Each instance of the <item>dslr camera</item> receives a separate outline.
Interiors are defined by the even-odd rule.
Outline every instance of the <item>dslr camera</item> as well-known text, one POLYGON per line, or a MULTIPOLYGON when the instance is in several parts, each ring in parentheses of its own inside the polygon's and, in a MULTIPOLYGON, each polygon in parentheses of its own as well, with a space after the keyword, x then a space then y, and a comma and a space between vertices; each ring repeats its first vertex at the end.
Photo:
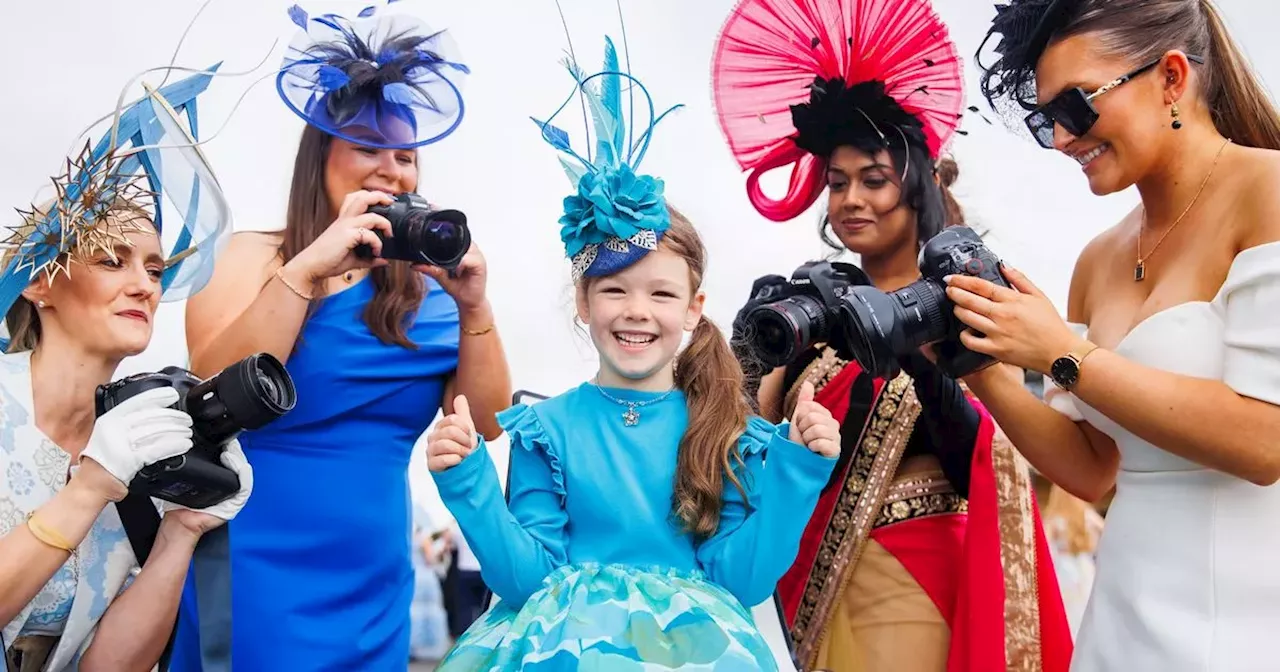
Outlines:
MULTIPOLYGON (((403 193, 395 196, 393 204, 371 206, 367 212, 380 215, 390 222, 393 235, 389 238, 380 230, 373 230, 382 242, 381 257, 390 260, 399 260, 439 267, 451 272, 457 267, 471 246, 471 238, 465 214, 458 210, 434 210, 422 196, 414 193, 403 193)), ((374 259, 371 245, 364 244, 357 247, 356 256, 366 260, 374 259)))
POLYGON ((143 467, 129 484, 129 490, 194 509, 204 509, 230 499, 241 490, 238 476, 220 462, 220 456, 227 444, 243 430, 259 428, 289 412, 296 404, 296 391, 292 380, 282 364, 270 354, 260 352, 236 363, 203 382, 188 370, 173 366, 151 373, 140 373, 98 387, 95 396, 96 416, 101 416, 122 402, 147 390, 172 386, 182 395, 173 407, 191 416, 193 423, 193 448, 185 454, 143 467))
POLYGON ((900 290, 885 293, 875 288, 863 272, 847 264, 813 263, 798 268, 791 281, 790 297, 756 307, 747 317, 755 349, 765 363, 775 366, 785 365, 816 343, 827 343, 842 356, 856 360, 862 368, 877 377, 888 378, 898 375, 898 359, 925 345, 933 345, 939 370, 955 379, 991 365, 996 360, 963 347, 958 338, 965 325, 954 316, 952 303, 946 296, 943 278, 949 275, 967 275, 981 278, 1001 286, 1010 287, 1000 269, 1000 261, 971 228, 957 226, 948 228, 924 244, 917 263, 923 277, 900 290))

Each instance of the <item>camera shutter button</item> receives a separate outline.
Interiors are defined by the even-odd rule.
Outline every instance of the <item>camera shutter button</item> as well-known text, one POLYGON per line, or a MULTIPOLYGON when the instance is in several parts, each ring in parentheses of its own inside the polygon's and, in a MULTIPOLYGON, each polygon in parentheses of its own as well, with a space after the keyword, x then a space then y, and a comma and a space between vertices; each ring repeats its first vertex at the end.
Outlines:
POLYGON ((985 266, 983 262, 980 258, 970 258, 965 264, 965 270, 967 274, 974 276, 980 276, 985 269, 985 266))

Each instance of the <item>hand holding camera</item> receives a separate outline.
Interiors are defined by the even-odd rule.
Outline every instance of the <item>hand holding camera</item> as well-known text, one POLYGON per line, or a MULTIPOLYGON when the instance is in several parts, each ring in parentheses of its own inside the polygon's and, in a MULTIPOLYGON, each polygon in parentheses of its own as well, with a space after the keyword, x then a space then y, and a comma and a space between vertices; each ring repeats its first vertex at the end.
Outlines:
POLYGON ((173 515, 179 517, 186 527, 197 534, 203 534, 233 519, 246 504, 253 490, 253 471, 238 441, 232 439, 219 457, 220 464, 235 474, 239 482, 239 490, 227 500, 203 509, 195 509, 172 502, 163 502, 163 508, 166 516, 173 515))
POLYGON ((1047 374, 1053 362, 1064 354, 1080 349, 1085 342, 1071 330, 1046 295, 1021 273, 1011 268, 1003 267, 1004 275, 1012 287, 999 285, 982 278, 957 275, 948 278, 947 297, 955 304, 954 315, 964 324, 980 333, 965 331, 958 336, 966 348, 1014 366, 1047 374))
POLYGON ((799 391, 796 406, 791 420, 790 441, 801 444, 813 452, 829 458, 837 457, 840 452, 840 426, 828 409, 814 400, 815 389, 812 383, 806 380, 799 391))
POLYGON ((386 265, 387 261, 379 257, 385 236, 393 236, 392 224, 381 214, 370 209, 380 205, 385 206, 393 203, 393 198, 386 193, 370 191, 358 191, 347 195, 334 222, 314 241, 288 263, 295 265, 304 273, 309 284, 338 276, 350 270, 360 268, 371 268, 386 265), (373 256, 361 257, 356 250, 362 246, 367 246, 373 250, 373 256))
POLYGON ((473 244, 466 215, 457 209, 437 210, 420 195, 413 193, 404 193, 396 196, 390 202, 371 205, 369 213, 383 217, 390 225, 391 237, 387 237, 379 230, 373 230, 381 245, 361 244, 354 249, 355 256, 365 261, 384 260, 410 261, 414 269, 435 279, 457 302, 461 311, 484 305, 487 278, 484 258, 473 244))
POLYGON ((950 276, 974 276, 993 286, 1010 287, 1000 272, 1000 262, 971 228, 957 226, 946 229, 923 245, 918 264, 923 278, 891 293, 879 291, 861 270, 848 264, 819 262, 802 265, 791 277, 792 296, 754 309, 746 318, 758 355, 774 367, 788 364, 817 343, 826 343, 847 359, 855 359, 864 370, 879 378, 893 378, 900 372, 899 359, 926 345, 933 345, 938 368, 955 379, 993 364, 996 360, 987 354, 968 349, 960 337, 967 326, 954 315, 943 278, 950 276))
POLYGON ((180 398, 178 392, 171 388, 148 390, 129 399, 97 418, 88 443, 80 456, 81 463, 77 476, 108 501, 120 501, 128 494, 127 485, 143 467, 188 452, 192 446, 192 421, 189 415, 170 407, 180 398), (102 478, 98 470, 106 471, 107 478, 102 478))
POLYGON ((454 401, 454 412, 441 420, 428 435, 428 467, 431 472, 443 472, 458 465, 478 447, 478 435, 469 410, 469 404, 465 396, 459 395, 454 401))
MULTIPOLYGON (((257 429, 293 410, 297 395, 291 378, 280 362, 265 352, 237 362, 213 377, 203 381, 180 367, 167 367, 156 373, 140 373, 99 387, 96 392, 97 428, 123 408, 130 425, 116 422, 111 441, 135 435, 164 437, 164 450, 150 447, 162 440, 154 437, 150 443, 132 439, 147 448, 126 465, 134 470, 116 475, 133 490, 187 509, 205 510, 226 503, 224 507, 208 511, 216 517, 235 516, 252 488, 252 475, 235 439, 244 429, 257 429), (184 432, 181 445, 168 440, 169 435, 184 432), (162 425, 171 428, 166 432, 146 428, 162 425), (145 411, 130 411, 141 404, 145 411)), ((121 450, 104 439, 104 444, 117 454, 121 450)), ((86 449, 85 457, 95 457, 86 449)))

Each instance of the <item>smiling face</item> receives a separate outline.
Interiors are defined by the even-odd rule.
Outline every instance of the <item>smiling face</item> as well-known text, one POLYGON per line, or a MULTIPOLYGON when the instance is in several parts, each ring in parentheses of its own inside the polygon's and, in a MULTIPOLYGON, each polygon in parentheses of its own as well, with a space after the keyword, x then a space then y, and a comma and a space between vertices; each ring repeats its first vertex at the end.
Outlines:
POLYGON ((693 287, 688 263, 680 256, 660 246, 658 250, 647 254, 639 261, 613 276, 583 280, 577 291, 578 316, 587 325, 601 362, 600 385, 641 389, 667 389, 673 384, 672 363, 681 345, 684 333, 693 329, 701 318, 705 296, 693 287))
MULTIPOLYGON (((142 352, 148 346, 161 293, 161 279, 164 269, 159 237, 149 222, 134 222, 145 227, 121 233, 130 244, 118 243, 114 249, 115 260, 105 250, 71 266, 69 275, 60 275, 50 284, 42 274, 22 293, 26 299, 37 305, 42 341, 71 342, 90 352, 111 360, 119 360, 142 352)), ((140 215, 119 215, 136 218, 140 215)))
MULTIPOLYGON (((1166 155, 1166 145, 1172 140, 1170 108, 1166 101, 1164 67, 1154 67, 1092 99, 1092 103, 1098 114, 1097 122, 1081 137, 1074 136, 1057 123, 1054 128, 1053 147, 1080 163, 1094 194, 1103 195, 1123 190, 1157 168, 1161 157, 1166 155)), ((1046 104, 1064 91, 1079 87, 1088 95, 1145 64, 1104 53, 1096 33, 1084 33, 1053 42, 1047 47, 1036 68, 1038 104, 1046 104)))
POLYGON ((849 146, 841 146, 832 153, 828 163, 828 219, 835 234, 842 244, 852 252, 869 257, 885 256, 904 246, 916 246, 916 213, 905 204, 897 170, 888 151, 882 150, 873 155, 849 146))
POLYGON ((325 165, 324 184, 332 212, 337 213, 347 195, 358 190, 381 191, 392 195, 416 191, 418 180, 417 153, 412 149, 383 149, 355 144, 334 136, 331 141, 325 165))

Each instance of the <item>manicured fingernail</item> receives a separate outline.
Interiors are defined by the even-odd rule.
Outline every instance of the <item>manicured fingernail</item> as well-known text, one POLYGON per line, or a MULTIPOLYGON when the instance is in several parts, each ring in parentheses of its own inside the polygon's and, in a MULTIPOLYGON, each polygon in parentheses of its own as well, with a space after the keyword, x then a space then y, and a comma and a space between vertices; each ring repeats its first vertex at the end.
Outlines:
POLYGON ((943 279, 944 283, 951 284, 952 281, 955 276, 953 275, 946 275, 943 279))

